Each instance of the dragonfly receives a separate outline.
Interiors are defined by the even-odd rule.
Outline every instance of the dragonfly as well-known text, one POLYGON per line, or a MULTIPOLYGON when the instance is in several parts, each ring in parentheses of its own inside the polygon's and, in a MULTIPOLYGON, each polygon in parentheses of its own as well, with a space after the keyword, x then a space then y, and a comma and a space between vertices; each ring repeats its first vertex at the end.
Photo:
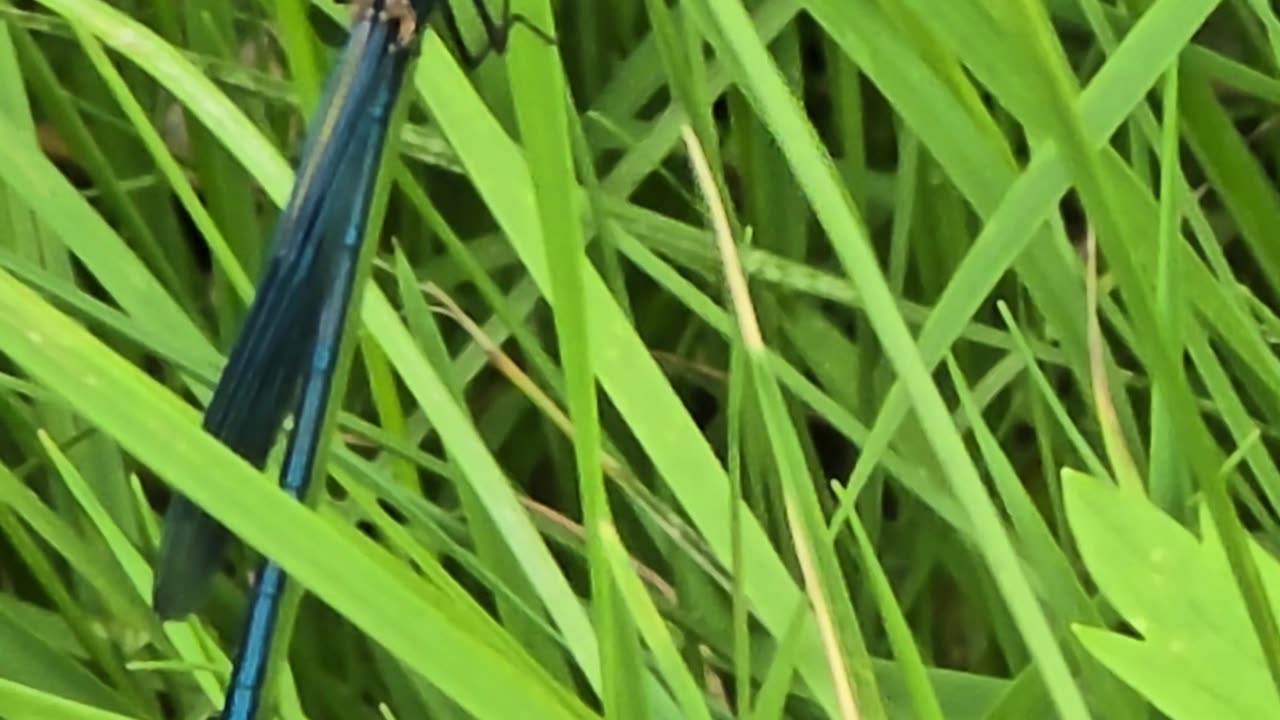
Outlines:
MULTIPOLYGON (((456 44, 466 52, 446 0, 354 0, 353 21, 346 41, 308 129, 290 197, 274 229, 271 252, 253 300, 204 415, 203 428, 250 463, 261 469, 289 412, 295 417, 280 470, 280 487, 295 499, 305 499, 315 472, 338 359, 392 112, 411 61, 420 25, 439 4, 456 44)), ((153 589, 153 607, 162 619, 177 619, 194 611, 204 600, 231 538, 225 528, 184 497, 175 496, 166 512, 153 589)), ((286 579, 281 567, 265 559, 257 574, 221 717, 225 720, 254 720, 261 702, 286 579)), ((491 42, 487 49, 501 48, 510 25, 521 20, 505 9, 501 25, 478 4, 477 13, 491 42)))

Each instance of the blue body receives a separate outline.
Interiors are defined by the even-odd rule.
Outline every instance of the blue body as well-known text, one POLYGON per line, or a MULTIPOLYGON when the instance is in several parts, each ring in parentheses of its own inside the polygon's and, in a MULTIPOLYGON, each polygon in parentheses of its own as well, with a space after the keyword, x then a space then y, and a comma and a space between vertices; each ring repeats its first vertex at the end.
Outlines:
MULTIPOLYGON (((302 499, 313 476, 338 353, 392 109, 411 58, 409 50, 397 46, 398 22, 379 16, 387 0, 357 0, 370 10, 356 20, 304 142, 302 159, 288 203, 275 228, 272 253, 243 326, 206 412, 203 427, 256 467, 263 466, 286 414, 292 410, 296 418, 281 471, 281 488, 302 499)), ((226 529, 183 497, 175 497, 167 513, 153 589, 153 605, 162 618, 182 617, 200 605, 219 567, 229 538, 226 529)), ((260 702, 285 576, 276 564, 264 560, 255 585, 222 716, 223 720, 253 720, 260 702)), ((419 23, 424 21, 435 0, 412 0, 419 23)))

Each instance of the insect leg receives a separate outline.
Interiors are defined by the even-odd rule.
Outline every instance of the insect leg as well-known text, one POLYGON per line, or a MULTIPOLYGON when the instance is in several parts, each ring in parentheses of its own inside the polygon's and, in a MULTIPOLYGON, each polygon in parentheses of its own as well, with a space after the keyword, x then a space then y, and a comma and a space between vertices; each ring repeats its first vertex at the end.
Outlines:
POLYGON ((500 21, 495 19, 482 0, 471 0, 478 18, 484 29, 488 42, 480 51, 473 53, 467 46, 448 1, 441 10, 447 31, 456 46, 462 63, 469 69, 474 69, 493 51, 500 53, 505 51, 511 30, 517 25, 523 26, 535 35, 550 45, 556 45, 554 37, 534 24, 522 14, 510 12, 510 0, 504 0, 500 21))

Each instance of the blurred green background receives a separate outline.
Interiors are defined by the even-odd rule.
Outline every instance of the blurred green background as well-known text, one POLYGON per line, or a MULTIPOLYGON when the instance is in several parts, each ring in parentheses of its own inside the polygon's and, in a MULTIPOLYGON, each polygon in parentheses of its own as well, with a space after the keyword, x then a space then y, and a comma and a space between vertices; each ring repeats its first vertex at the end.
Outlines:
POLYGON ((315 511, 302 508, 199 430, 199 414, 239 327, 301 144, 351 11, 326 1, 0 0, 0 718, 204 718, 219 706, 255 562, 241 547, 199 617, 162 626, 148 608, 158 517, 173 489, 188 494, 252 547, 280 562, 308 593, 292 615, 267 718, 615 717, 620 718, 1255 718, 1280 716, 1277 429, 1280 425, 1280 271, 1277 104, 1280 100, 1280 20, 1264 0, 584 0, 511 0, 509 9, 556 41, 514 23, 507 51, 462 64, 487 43, 471 0, 451 0, 463 37, 442 42, 435 17, 403 97, 405 120, 384 162, 369 284, 349 343, 354 355, 315 511))

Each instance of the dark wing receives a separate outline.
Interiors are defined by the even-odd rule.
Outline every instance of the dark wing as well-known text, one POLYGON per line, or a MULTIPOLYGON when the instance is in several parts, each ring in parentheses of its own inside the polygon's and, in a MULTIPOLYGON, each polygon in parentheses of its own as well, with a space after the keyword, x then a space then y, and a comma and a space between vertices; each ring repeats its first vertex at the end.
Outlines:
MULTIPOLYGON (((333 237, 329 204, 350 205, 340 199, 353 189, 342 174, 349 171, 352 141, 367 118, 369 104, 378 94, 388 60, 385 39, 385 24, 371 19, 355 24, 337 69, 329 80, 319 113, 304 142, 303 157, 289 201, 275 229, 272 255, 259 283, 258 290, 205 415, 204 428, 258 468, 264 464, 283 419, 293 405, 302 376, 307 367, 334 268, 341 263, 342 246, 333 237)), ((161 618, 181 617, 199 606, 220 564, 228 537, 224 528, 184 497, 174 497, 167 512, 153 587, 153 604, 161 618)))

